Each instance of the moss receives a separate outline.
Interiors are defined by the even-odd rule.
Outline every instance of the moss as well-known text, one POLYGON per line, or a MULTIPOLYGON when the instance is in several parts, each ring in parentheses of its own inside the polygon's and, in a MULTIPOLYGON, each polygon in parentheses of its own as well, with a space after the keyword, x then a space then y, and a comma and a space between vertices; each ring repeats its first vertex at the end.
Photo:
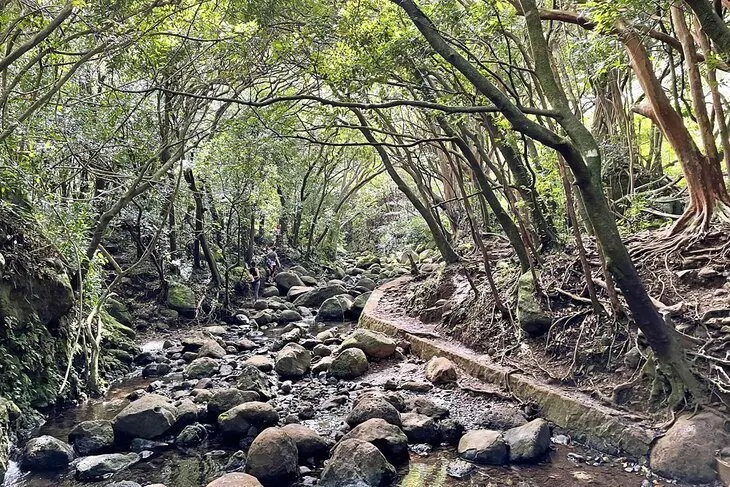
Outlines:
POLYGON ((132 316, 126 304, 123 303, 115 299, 112 298, 107 301, 106 310, 109 314, 115 318, 118 322, 128 327, 132 327, 132 316))
POLYGON ((532 272, 528 271, 521 275, 518 281, 517 318, 521 328, 531 335, 538 336, 547 332, 552 322, 550 316, 545 313, 534 291, 535 290, 534 279, 532 272))
POLYGON ((170 283, 168 287, 166 303, 168 307, 183 313, 188 313, 194 311, 196 308, 196 298, 194 292, 186 285, 179 283, 170 283))

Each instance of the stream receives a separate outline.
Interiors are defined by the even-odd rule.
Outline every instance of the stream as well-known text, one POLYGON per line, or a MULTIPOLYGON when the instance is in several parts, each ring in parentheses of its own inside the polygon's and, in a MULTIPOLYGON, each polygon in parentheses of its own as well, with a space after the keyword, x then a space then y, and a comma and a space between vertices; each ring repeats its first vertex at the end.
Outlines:
MULTIPOLYGON (((553 432, 553 444, 549 457, 539 464, 498 467, 468 466, 468 475, 463 472, 464 462, 458 462, 455 448, 446 446, 410 445, 410 462, 399 467, 398 485, 403 487, 500 486, 539 487, 582 485, 621 487, 663 485, 647 483, 642 468, 624 459, 605 456, 569 442, 569 437, 553 432), (463 478, 454 478, 453 474, 465 474, 463 478)), ((188 449, 176 448, 173 442, 129 468, 99 482, 79 482, 73 476, 73 468, 59 473, 39 473, 21 472, 16 461, 11 462, 2 487, 79 487, 83 485, 105 486, 114 481, 130 480, 142 485, 164 484, 168 487, 200 487, 235 467, 239 445, 225 442, 218 434, 211 434, 201 446, 188 449)), ((374 363, 366 374, 351 381, 328 381, 324 375, 307 377, 292 384, 290 394, 279 393, 271 402, 277 409, 300 413, 300 423, 315 430, 323 436, 337 440, 347 428, 343 420, 351 407, 351 402, 334 406, 326 402, 334 396, 374 389, 392 389, 392 384, 403 380, 425 382, 422 360, 410 356, 405 360, 389 359, 374 363), (314 411, 303 417, 301 411, 310 408, 314 411)), ((128 396, 141 388, 176 399, 185 397, 193 386, 182 377, 182 363, 173 367, 173 372, 159 378, 144 378, 139 368, 111 386, 104 398, 92 400, 52 416, 39 428, 38 435, 50 435, 67 442, 69 430, 80 422, 95 419, 111 419, 129 403, 128 396)), ((422 396, 449 410, 449 416, 469 429, 489 427, 505 428, 524 421, 525 415, 516 405, 483 395, 453 387, 432 389, 426 392, 398 391, 405 397, 422 396)), ((244 326, 227 325, 226 339, 245 336, 260 345, 259 349, 227 356, 223 360, 235 368, 247 357, 258 352, 270 353, 269 349, 281 334, 282 327, 251 329, 244 326)), ((164 354, 164 343, 177 342, 190 331, 178 330, 152 337, 140 346, 144 352, 164 354)), ((302 325, 310 336, 331 328, 341 335, 353 329, 354 323, 320 324, 310 318, 302 325)), ((301 480, 297 485, 315 485, 322 465, 300 467, 301 480)))

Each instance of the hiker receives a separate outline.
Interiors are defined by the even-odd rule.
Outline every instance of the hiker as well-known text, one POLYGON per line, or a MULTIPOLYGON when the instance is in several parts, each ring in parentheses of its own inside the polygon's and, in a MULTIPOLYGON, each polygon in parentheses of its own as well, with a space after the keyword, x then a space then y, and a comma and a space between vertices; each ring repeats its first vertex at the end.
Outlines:
POLYGON ((277 254, 275 248, 275 246, 271 246, 270 251, 266 254, 265 259, 265 263, 267 271, 267 281, 273 281, 274 276, 277 271, 281 265, 277 254))
POLYGON ((255 264, 251 264, 249 268, 249 282, 251 287, 252 295, 252 305, 256 306, 255 305, 258 299, 260 286, 261 283, 260 278, 260 274, 255 264))

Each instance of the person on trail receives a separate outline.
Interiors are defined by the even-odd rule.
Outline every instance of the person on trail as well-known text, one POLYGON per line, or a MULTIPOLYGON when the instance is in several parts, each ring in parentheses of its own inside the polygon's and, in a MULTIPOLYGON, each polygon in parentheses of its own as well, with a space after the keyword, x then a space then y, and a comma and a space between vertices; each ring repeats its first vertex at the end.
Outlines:
POLYGON ((260 274, 255 264, 251 264, 249 268, 249 281, 252 293, 252 305, 256 306, 255 305, 258 299, 260 286, 261 283, 260 278, 260 274))
POLYGON ((265 263, 267 271, 267 282, 273 281, 275 274, 281 265, 277 254, 275 248, 275 246, 271 246, 270 251, 266 254, 265 259, 265 263))

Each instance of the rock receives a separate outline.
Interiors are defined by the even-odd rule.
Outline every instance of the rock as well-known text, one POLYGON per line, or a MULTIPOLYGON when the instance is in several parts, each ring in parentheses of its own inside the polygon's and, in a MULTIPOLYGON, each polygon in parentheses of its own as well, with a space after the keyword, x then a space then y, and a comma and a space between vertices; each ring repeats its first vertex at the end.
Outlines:
POLYGON ((435 444, 439 442, 440 438, 439 427, 433 418, 422 414, 414 413, 405 413, 401 415, 402 428, 407 437, 409 442, 414 443, 424 443, 435 444))
POLYGON ((280 293, 279 289, 275 286, 265 286, 261 292, 261 297, 265 298, 276 297, 280 295, 280 293))
POLYGON ((309 286, 295 286, 290 288, 286 296, 289 301, 296 301, 297 298, 309 292, 314 290, 316 288, 309 286))
POLYGON ((371 292, 365 292, 356 297, 353 303, 352 307, 351 312, 353 316, 358 317, 362 312, 368 300, 371 295, 371 292))
POLYGON ((309 276, 301 276, 301 280, 306 285, 304 286, 315 287, 318 285, 318 281, 315 277, 309 276))
POLYGON ((378 418, 372 418, 358 425, 345 435, 341 440, 356 439, 371 443, 379 449, 389 462, 394 463, 400 463, 408 458, 408 439, 405 433, 397 426, 393 425, 382 419, 378 418))
POLYGON ((374 290, 377 285, 375 281, 374 280, 367 277, 362 277, 357 281, 357 285, 366 288, 370 291, 374 290))
POLYGON ((298 472, 297 464, 298 454, 296 442, 280 428, 273 427, 266 429, 255 438, 248 451, 246 466, 246 472, 254 476, 265 486, 275 486, 286 485, 295 479, 298 472))
POLYGON ((538 418, 522 426, 507 430, 504 434, 504 439, 509 448, 509 458, 511 462, 519 463, 540 461, 549 451, 551 434, 549 425, 544 419, 538 418))
POLYGON ((277 322, 282 323, 287 323, 300 321, 303 319, 301 314, 294 310, 286 309, 281 311, 277 318, 277 322))
POLYGON ((340 346, 341 350, 352 348, 360 348, 369 358, 380 359, 390 357, 395 351, 397 343, 382 333, 364 329, 357 329, 344 340, 340 346))
POLYGON ((251 340, 247 338, 242 338, 238 340, 233 344, 240 350, 247 351, 252 350, 258 347, 256 343, 251 340))
POLYGON ((140 456, 136 453, 112 453, 81 458, 76 465, 76 475, 78 480, 85 481, 100 480, 129 467, 140 461, 140 456))
POLYGON ((443 419, 449 416, 449 412, 446 408, 439 406, 431 400, 425 397, 420 396, 417 396, 406 399, 405 403, 405 407, 408 411, 421 414, 437 419, 443 419))
POLYGON ((327 356, 329 357, 324 357, 319 361, 312 366, 312 371, 314 374, 318 374, 322 372, 328 372, 331 365, 334 359, 335 358, 331 356, 327 356))
POLYGON ((329 367, 329 374, 339 379, 350 379, 358 377, 364 374, 368 369, 369 365, 365 353, 361 350, 357 348, 345 349, 334 357, 329 367))
POLYGON ((206 440, 208 435, 206 428, 200 424, 193 424, 185 426, 175 439, 175 445, 186 448, 198 446, 206 440))
POLYGON ((113 420, 113 427, 116 434, 127 437, 135 437, 147 439, 154 439, 168 432, 176 422, 177 411, 175 407, 167 402, 166 398, 157 394, 146 394, 130 404, 119 413, 113 420))
POLYGON ((293 343, 289 343, 281 350, 276 354, 274 370, 282 377, 289 378, 300 378, 306 374, 309 370, 311 361, 311 352, 298 344, 293 343))
POLYGON ((393 425, 401 426, 401 419, 400 414, 395 407, 384 398, 376 396, 369 396, 361 399, 356 402, 352 410, 345 420, 352 428, 372 418, 379 418, 384 420, 393 425))
POLYGON ((329 346, 322 344, 319 344, 315 345, 312 351, 315 356, 324 357, 329 356, 332 354, 332 350, 329 346))
POLYGON ((145 366, 142 371, 142 376, 146 378, 151 377, 160 377, 166 375, 172 371, 170 364, 160 363, 153 363, 145 366))
POLYGON ((187 425, 197 422, 199 415, 199 410, 197 405, 189 398, 186 398, 174 404, 177 412, 176 419, 175 428, 179 429, 187 425))
POLYGON ((279 416, 277 412, 270 404, 256 401, 252 401, 237 406, 219 415, 218 422, 221 432, 229 435, 244 436, 247 434, 250 427, 254 426, 258 428, 272 426, 277 424, 279 420, 279 416))
POLYGON ((213 340, 206 340, 204 344, 199 348, 198 353, 198 357, 207 357, 217 359, 223 358, 226 354, 225 350, 217 341, 213 340))
POLYGON ((460 439, 457 450, 458 454, 464 459, 475 463, 487 465, 502 465, 507 463, 509 457, 508 456, 507 446, 502 435, 499 431, 489 430, 474 430, 468 432, 460 439))
POLYGON ((395 480, 396 470, 376 447, 368 442, 352 438, 340 442, 335 449, 331 458, 327 463, 322 473, 320 481, 320 487, 341 487, 345 486, 370 487, 383 487, 389 485, 395 480))
POLYGON ((458 421, 451 419, 446 419, 439 422, 439 429, 441 437, 441 442, 443 442, 452 445, 457 445, 464 432, 464 426, 458 421))
POLYGON ((245 364, 253 366, 263 372, 269 372, 273 370, 274 366, 274 360, 267 356, 263 355, 253 355, 246 360, 245 364))
POLYGON ((341 300, 335 296, 325 300, 319 308, 316 317, 316 321, 344 321, 346 311, 341 300))
POLYGON ((202 357, 194 360, 184 368, 184 376, 189 379, 199 379, 211 377, 219 370, 219 362, 213 358, 207 357, 202 357))
POLYGON ((132 316, 127 305, 113 298, 109 298, 106 302, 106 311, 121 324, 130 327, 133 325, 132 316))
POLYGON ((114 444, 114 432, 112 422, 107 420, 93 420, 82 422, 76 425, 69 433, 69 440, 78 454, 84 456, 102 452, 111 448, 114 444))
POLYGON ((458 479, 463 479, 469 477, 473 473, 476 468, 474 464, 460 459, 456 459, 449 463, 446 471, 448 476, 458 479))
POLYGON ((433 389, 433 385, 429 382, 411 381, 407 381, 400 385, 400 387, 402 390, 414 392, 428 392, 433 389))
POLYGON ((517 317, 520 327, 526 332, 532 336, 540 336, 547 332, 553 320, 543 310, 539 300, 535 295, 534 290, 535 289, 533 275, 531 271, 526 271, 519 279, 518 284, 517 317))
POLYGON ((680 416, 672 427, 657 441, 650 454, 650 464, 653 471, 659 475, 692 483, 706 483, 714 480, 717 474, 714 469, 715 461, 715 451, 728 445, 728 436, 725 430, 725 419, 710 412, 701 412, 694 416, 686 415, 680 416))
POLYGON ((426 365, 426 372, 425 370, 426 377, 429 381, 435 384, 442 384, 457 381, 457 373, 455 365, 449 359, 442 357, 433 357, 426 365))
POLYGON ((208 415, 212 418, 218 418, 219 415, 241 404, 254 401, 258 401, 260 398, 259 394, 254 391, 243 391, 234 387, 235 388, 218 389, 214 390, 207 404, 207 409, 208 415))
POLYGON ((234 472, 232 473, 228 473, 209 483, 206 487, 263 487, 261 483, 254 477, 248 474, 239 472, 234 472))
POLYGON ((300 295, 293 301, 296 306, 305 306, 311 308, 319 307, 329 298, 342 294, 346 294, 346 289, 342 286, 338 284, 334 284, 313 289, 300 295))
POLYGON ((311 428, 298 424, 286 424, 281 430, 293 440, 297 448, 299 460, 303 462, 310 458, 326 458, 329 452, 330 443, 311 428))
POLYGON ((267 377, 259 370, 255 367, 250 365, 244 365, 237 379, 237 386, 240 390, 249 391, 256 391, 262 399, 266 400, 275 396, 267 377))
POLYGON ((25 470, 38 471, 56 470, 64 468, 74 459, 74 453, 72 447, 68 444, 54 437, 46 435, 30 439, 24 448, 21 460, 21 468, 25 470))
POLYGON ((278 286, 284 295, 293 287, 296 286, 305 286, 298 274, 294 272, 283 271, 278 273, 275 277, 275 281, 278 286))
POLYGON ((195 314, 197 306, 196 298, 194 292, 187 286, 181 283, 169 283, 167 292, 166 303, 167 307, 177 311, 184 316, 193 317, 195 314))
POLYGON ((227 331, 226 327, 219 325, 215 325, 211 326, 207 326, 203 328, 204 331, 210 335, 219 336, 226 335, 227 331))

